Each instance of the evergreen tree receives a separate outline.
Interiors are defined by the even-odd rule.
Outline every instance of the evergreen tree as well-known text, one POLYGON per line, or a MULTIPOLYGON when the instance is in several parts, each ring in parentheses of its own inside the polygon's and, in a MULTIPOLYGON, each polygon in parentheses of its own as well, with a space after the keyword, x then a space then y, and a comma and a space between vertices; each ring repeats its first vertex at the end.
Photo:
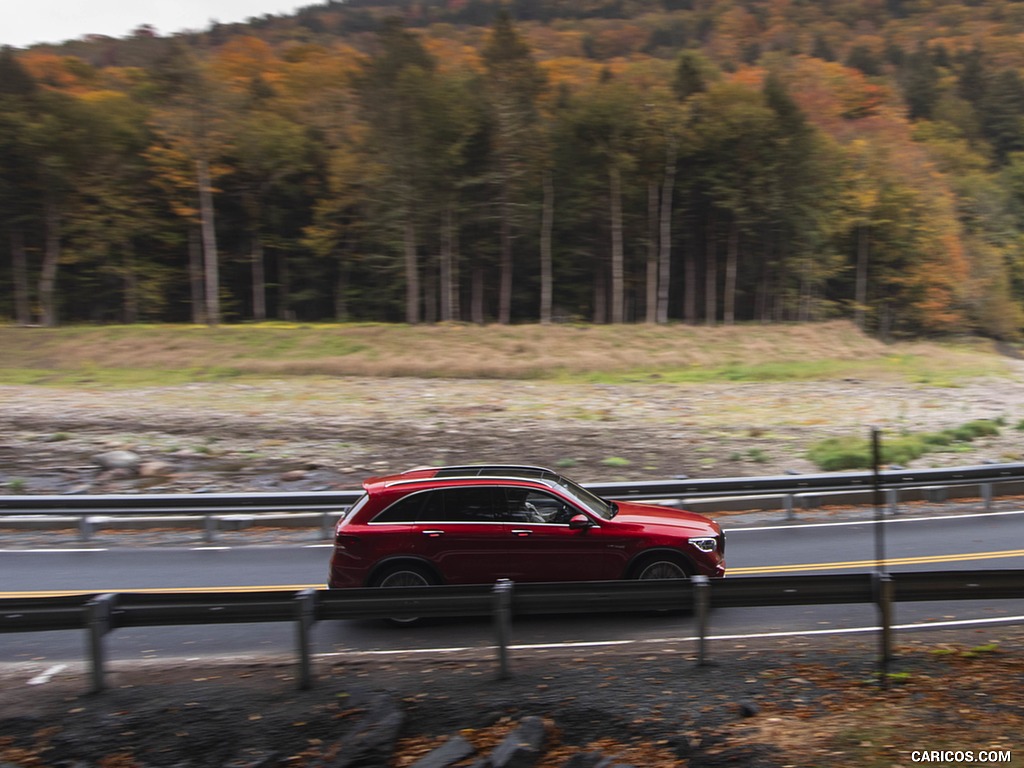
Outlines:
POLYGON ((521 218, 518 214, 523 204, 533 168, 531 150, 536 143, 537 119, 537 99, 546 86, 546 78, 534 60, 528 45, 515 28, 507 12, 501 11, 496 18, 482 53, 488 97, 494 124, 492 149, 495 161, 494 177, 497 188, 500 226, 500 275, 498 321, 504 324, 511 322, 514 262, 513 243, 521 218))

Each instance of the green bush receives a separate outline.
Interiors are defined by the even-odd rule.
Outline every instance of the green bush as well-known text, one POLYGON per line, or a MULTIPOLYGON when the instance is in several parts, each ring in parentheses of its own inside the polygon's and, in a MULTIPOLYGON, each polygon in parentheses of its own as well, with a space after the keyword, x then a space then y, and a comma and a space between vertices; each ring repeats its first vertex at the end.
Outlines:
MULTIPOLYGON (((883 464, 906 464, 932 451, 947 449, 957 443, 969 443, 979 437, 999 435, 999 427, 991 420, 976 420, 958 427, 937 432, 903 434, 887 439, 883 436, 881 443, 881 460, 883 464)), ((806 457, 824 471, 840 471, 852 469, 870 469, 873 464, 871 441, 867 438, 847 436, 825 439, 811 446, 806 457)))

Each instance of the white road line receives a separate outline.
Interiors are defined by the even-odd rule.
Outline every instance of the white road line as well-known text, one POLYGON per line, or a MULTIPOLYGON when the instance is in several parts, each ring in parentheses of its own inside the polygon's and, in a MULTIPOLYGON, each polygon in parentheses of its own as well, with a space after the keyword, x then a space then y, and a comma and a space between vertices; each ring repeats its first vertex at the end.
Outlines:
POLYGON ((821 523, 789 524, 735 528, 724 527, 728 535, 750 532, 778 530, 820 528, 865 525, 874 525, 879 522, 887 524, 899 523, 927 522, 966 519, 973 519, 977 520, 1000 516, 1020 515, 1024 514, 1024 510, 1012 510, 1014 511, 991 512, 982 512, 959 515, 921 517, 888 517, 878 521, 872 519, 868 520, 821 523))
POLYGON ((36 554, 57 553, 62 554, 71 553, 94 552, 106 552, 110 550, 103 548, 75 548, 59 549, 55 548, 53 549, 0 549, 0 554, 13 553, 25 553, 36 554))
MULTIPOLYGON (((596 641, 511 645, 509 650, 539 650, 602 647, 619 647, 631 645, 662 645, 700 641, 698 636, 665 638, 650 638, 630 640, 596 641)), ((705 641, 775 639, 779 638, 855 634, 861 634, 881 631, 879 625, 847 628, 745 634, 709 635, 705 641)), ((489 650, 496 646, 465 646, 417 649, 377 650, 348 650, 315 654, 319 658, 363 656, 391 656, 405 654, 445 654, 489 650)), ((1024 615, 1004 617, 893 625, 893 630, 925 630, 1024 622, 1024 615)))
POLYGON ((50 667, 38 675, 27 681, 27 685, 40 685, 48 683, 52 678, 54 676, 67 668, 67 664, 59 664, 50 667))

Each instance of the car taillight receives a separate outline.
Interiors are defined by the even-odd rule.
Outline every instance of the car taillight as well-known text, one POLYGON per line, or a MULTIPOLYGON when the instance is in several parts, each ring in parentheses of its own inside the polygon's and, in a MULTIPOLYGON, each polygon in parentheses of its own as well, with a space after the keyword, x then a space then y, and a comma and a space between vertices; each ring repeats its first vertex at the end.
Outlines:
POLYGON ((335 546, 339 549, 347 549, 358 543, 359 537, 354 535, 341 533, 336 533, 335 540, 335 546))

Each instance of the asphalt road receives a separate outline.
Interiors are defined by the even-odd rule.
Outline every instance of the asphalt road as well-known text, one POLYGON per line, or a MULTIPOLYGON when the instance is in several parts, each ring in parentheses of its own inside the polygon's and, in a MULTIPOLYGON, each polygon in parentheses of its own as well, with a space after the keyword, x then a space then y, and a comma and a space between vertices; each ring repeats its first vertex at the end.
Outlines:
MULTIPOLYGON (((27 550, 0 549, 0 597, 68 591, 209 590, 277 587, 287 589, 323 586, 330 550, 328 545, 304 546, 27 550)), ((868 518, 822 523, 758 523, 725 521, 729 575, 761 575, 785 573, 843 573, 874 570, 879 529, 868 518)), ((1024 511, 888 518, 883 522, 884 550, 889 570, 962 570, 1024 567, 1024 515, 1024 511)), ((260 656, 293 652, 294 628, 286 623, 120 629, 107 637, 106 647, 111 660, 260 656)), ((692 618, 685 611, 677 615, 577 616, 516 619, 512 642, 531 648, 615 645, 649 645, 653 650, 694 636, 692 618)), ((315 651, 323 656, 488 648, 494 641, 490 621, 480 619, 435 620, 409 628, 395 628, 376 622, 321 622, 314 630, 315 651)), ((713 613, 711 631, 715 637, 752 638, 857 632, 876 625, 876 610, 870 605, 718 609, 713 613)), ((959 626, 996 626, 1014 618, 1024 623, 1024 600, 897 604, 896 621, 898 625, 959 626)), ((48 662, 81 661, 84 653, 82 632, 0 634, 0 662, 48 662)))

